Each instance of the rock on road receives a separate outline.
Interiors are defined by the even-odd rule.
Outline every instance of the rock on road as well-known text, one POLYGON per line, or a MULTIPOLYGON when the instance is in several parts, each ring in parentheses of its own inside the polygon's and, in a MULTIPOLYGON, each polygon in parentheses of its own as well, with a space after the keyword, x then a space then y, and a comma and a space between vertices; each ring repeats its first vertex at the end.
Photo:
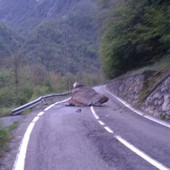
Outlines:
POLYGON ((170 169, 170 129, 161 125, 160 125, 134 113, 115 99, 101 87, 98 90, 109 97, 109 102, 105 103, 102 107, 94 107, 93 109, 98 118, 95 117, 90 107, 66 107, 64 103, 55 105, 45 112, 36 123, 30 136, 25 161, 25 170, 149 170, 160 169, 151 163, 151 162, 144 159, 126 146, 115 137, 119 136, 124 139, 157 162, 166 169, 170 169), (112 133, 109 132, 110 129, 112 133))

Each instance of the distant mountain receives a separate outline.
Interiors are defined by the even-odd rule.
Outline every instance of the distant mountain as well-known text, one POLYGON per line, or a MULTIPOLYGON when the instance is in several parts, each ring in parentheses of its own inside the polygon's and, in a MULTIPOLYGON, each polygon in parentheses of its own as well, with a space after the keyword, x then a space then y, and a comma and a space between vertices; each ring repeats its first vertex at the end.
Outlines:
MULTIPOLYGON (((52 71, 58 72, 62 74, 69 72, 73 73, 73 74, 81 72, 97 72, 100 66, 97 52, 98 46, 97 31, 97 27, 96 16, 98 11, 95 3, 91 0, 26 0, 28 1, 20 0, 0 0, 0 22, 4 24, 8 25, 16 32, 24 37, 24 41, 20 41, 19 49, 12 44, 10 48, 14 49, 21 54, 23 62, 29 65, 36 64, 40 64, 46 67, 47 70, 52 71)), ((0 58, 4 56, 5 55, 1 55, 0 58)))
POLYGON ((90 12, 96 13, 96 4, 91 0, 85 0, 87 1, 81 0, 29 0, 25 1, 21 0, 1 0, 0 3, 0 21, 10 24, 14 26, 19 30, 25 32, 26 30, 29 31, 45 20, 53 19, 57 19, 62 17, 66 15, 70 15, 72 13, 78 14, 82 13, 82 12, 87 14, 90 12))

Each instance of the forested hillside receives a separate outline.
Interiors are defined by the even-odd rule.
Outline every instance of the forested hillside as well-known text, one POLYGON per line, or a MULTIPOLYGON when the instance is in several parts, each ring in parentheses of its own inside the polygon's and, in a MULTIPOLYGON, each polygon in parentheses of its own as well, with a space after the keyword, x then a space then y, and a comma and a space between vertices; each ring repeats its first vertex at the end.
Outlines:
MULTIPOLYGON (((0 6, 1 4, 0 13, 0 18, 1 22, 5 23, 10 25, 13 31, 17 32, 24 37, 24 43, 21 43, 19 51, 20 55, 22 55, 25 63, 34 64, 40 64, 44 65, 47 69, 63 74, 67 72, 74 73, 74 74, 81 71, 86 72, 94 72, 98 71, 99 67, 99 62, 97 54, 97 47, 98 43, 97 38, 97 23, 95 19, 97 14, 97 8, 95 3, 90 0, 85 2, 82 0, 71 0, 63 1, 59 0, 55 1, 53 0, 47 1, 35 1, 37 0, 24 1, 20 0, 15 2, 15 4, 13 0, 7 0, 9 1, 2 0, 0 6), (61 64, 63 67, 58 68, 61 64)), ((9 44, 10 48, 15 48, 14 44, 9 44)), ((5 45, 3 42, 0 44, 5 45)), ((3 55, 9 55, 8 53, 3 55)))
POLYGON ((0 56, 3 57, 7 57, 11 55, 13 53, 19 48, 19 44, 22 43, 23 43, 23 41, 22 37, 17 34, 11 29, 5 25, 4 24, 0 24, 0 56))
POLYGON ((64 90, 70 90, 72 87, 72 83, 76 80, 80 80, 90 84, 98 83, 97 82, 100 77, 100 66, 98 52, 97 22, 96 18, 98 14, 97 5, 93 0, 41 0, 30 0, 26 1, 20 0, 0 0, 0 50, 0 102, 1 108, 23 104, 32 99, 41 95, 54 92, 60 92, 64 90))
POLYGON ((100 49, 103 68, 105 74, 108 78, 112 78, 132 70, 136 69, 158 62, 166 56, 167 60, 170 66, 170 54, 169 56, 170 50, 170 0, 142 0, 122 0, 118 1, 112 0, 99 0, 101 7, 102 11, 101 15, 103 28, 102 33, 102 41, 100 49))

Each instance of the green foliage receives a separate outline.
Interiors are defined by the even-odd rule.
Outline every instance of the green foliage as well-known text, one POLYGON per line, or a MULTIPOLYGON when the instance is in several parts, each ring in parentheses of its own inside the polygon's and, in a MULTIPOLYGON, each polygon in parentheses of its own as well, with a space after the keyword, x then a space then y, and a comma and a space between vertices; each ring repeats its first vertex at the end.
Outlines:
POLYGON ((17 127, 18 123, 19 122, 14 122, 14 123, 7 127, 3 127, 3 126, 0 122, 0 158, 2 157, 5 152, 9 151, 9 143, 12 138, 12 130, 13 130, 17 127))
POLYGON ((23 56, 22 60, 29 65, 33 63, 38 64, 45 66, 48 71, 54 71, 63 75, 68 72, 75 74, 76 73, 82 70, 85 72, 97 72, 99 68, 99 62, 97 54, 97 35, 96 31, 97 29, 94 21, 94 17, 89 15, 79 15, 71 14, 59 20, 45 22, 36 28, 35 32, 33 32, 31 37, 27 41, 22 48, 21 55, 23 56), (90 61, 92 64, 89 65, 90 61))
POLYGON ((8 26, 4 24, 0 24, 0 60, 2 56, 3 57, 11 55, 15 50, 19 48, 19 45, 23 42, 23 38, 20 36, 15 32, 8 26))
POLYGON ((108 18, 105 22, 107 25, 104 32, 101 47, 101 52, 104 72, 108 78, 112 78, 133 69, 148 65, 160 59, 164 55, 168 52, 169 48, 170 38, 170 5, 167 0, 166 2, 161 1, 157 2, 153 1, 147 1, 129 0, 130 1, 121 0, 115 8, 111 7, 109 11, 108 18))
POLYGON ((8 107, 14 104, 12 103, 15 103, 16 97, 15 93, 13 89, 9 89, 8 87, 3 87, 5 88, 1 88, 0 91, 0 104, 1 108, 3 106, 8 106, 8 107))
POLYGON ((8 1, 3 1, 0 13, 1 17, 0 20, 9 16, 6 23, 10 23, 10 27, 0 23, 0 105, 2 113, 1 115, 8 114, 5 110, 8 108, 19 106, 26 103, 31 100, 43 95, 65 91, 72 89, 72 85, 76 80, 92 85, 98 82, 100 66, 97 49, 99 44, 97 34, 97 23, 95 19, 97 12, 96 4, 92 1, 88 1, 80 0, 79 2, 75 0, 71 0, 64 1, 60 0, 52 1, 45 0, 41 2, 36 2, 19 0, 16 2, 8 1), (16 33, 17 30, 20 35, 16 33), (24 38, 20 37, 21 34, 24 38))
POLYGON ((3 106, 1 106, 0 109, 0 117, 9 116, 11 113, 12 108, 3 106))
POLYGON ((8 128, 4 128, 0 123, 0 156, 1 158, 4 152, 9 150, 9 141, 11 137, 10 133, 8 128))
MULTIPOLYGON (((80 0, 79 2, 75 0, 68 0, 64 3, 62 0, 50 1, 46 0, 42 2, 23 2, 22 0, 18 0, 16 3, 10 2, 6 3, 4 0, 1 11, 5 11, 1 15, 2 19, 5 12, 7 14, 3 17, 6 18, 6 15, 13 16, 8 18, 10 24, 19 30, 19 33, 22 34, 25 40, 24 42, 17 38, 13 35, 12 41, 2 41, 2 49, 0 53, 4 50, 8 56, 15 52, 17 53, 13 55, 21 55, 20 60, 21 64, 28 65, 32 65, 32 64, 45 66, 47 71, 53 71, 64 76, 67 72, 75 74, 81 71, 90 73, 98 72, 100 66, 97 51, 98 44, 97 33, 97 24, 95 19, 97 12, 96 4, 92 1, 88 1, 80 0), (16 47, 17 42, 20 48, 16 47), (22 4, 22 10, 19 9, 22 4), (30 9, 27 9, 29 5, 30 9), (31 8, 36 10, 30 10, 31 8)), ((15 34, 14 33, 13 29, 10 34, 6 33, 5 36, 7 40, 11 38, 11 34, 15 34)), ((6 29, 0 30, 0 37, 2 30, 2 35, 5 30, 6 29)), ((1 62, 3 56, 0 55, 0 66, 1 62)))

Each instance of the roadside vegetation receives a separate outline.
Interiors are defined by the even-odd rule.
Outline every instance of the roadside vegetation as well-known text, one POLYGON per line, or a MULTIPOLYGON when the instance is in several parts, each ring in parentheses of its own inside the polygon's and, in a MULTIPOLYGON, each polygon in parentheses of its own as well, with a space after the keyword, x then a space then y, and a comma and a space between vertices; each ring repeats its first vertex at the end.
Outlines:
POLYGON ((0 162, 2 158, 4 153, 8 151, 9 151, 10 147, 9 149, 9 143, 13 136, 12 135, 12 131, 16 128, 18 123, 16 122, 14 123, 8 127, 3 127, 3 126, 0 122, 0 162))
POLYGON ((110 0, 99 0, 103 10, 102 14, 102 23, 103 27, 102 34, 102 40, 100 48, 101 58, 104 72, 106 77, 110 79, 130 71, 130 70, 134 70, 154 64, 158 63, 162 66, 161 62, 164 57, 169 62, 170 54, 169 56, 170 50, 170 0, 160 0, 156 1, 148 0, 122 0, 118 1, 110 0))
POLYGON ((66 74, 67 75, 62 76, 53 72, 50 72, 46 70, 43 66, 37 65, 35 66, 27 67, 23 67, 17 68, 20 70, 16 73, 11 70, 4 69, 0 69, 0 117, 9 115, 10 114, 12 109, 18 106, 20 106, 41 96, 53 93, 59 93, 72 90, 72 86, 74 82, 78 79, 87 84, 92 85, 97 84, 102 80, 97 80, 100 76, 99 74, 98 76, 91 74, 91 75, 84 73, 84 75, 74 75, 70 73, 66 74))

